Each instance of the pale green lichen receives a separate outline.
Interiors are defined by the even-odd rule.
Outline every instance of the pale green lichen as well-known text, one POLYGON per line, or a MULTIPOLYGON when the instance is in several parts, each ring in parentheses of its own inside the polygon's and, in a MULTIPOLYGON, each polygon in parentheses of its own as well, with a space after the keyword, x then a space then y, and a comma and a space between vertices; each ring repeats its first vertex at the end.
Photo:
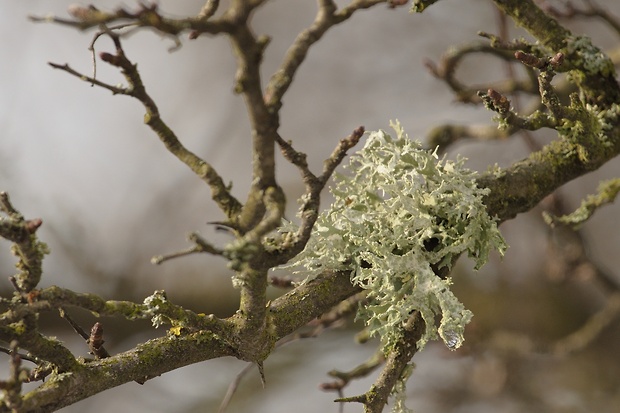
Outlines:
POLYGON ((438 158, 436 152, 424 150, 419 142, 410 141, 397 123, 392 125, 398 137, 393 138, 383 131, 371 132, 363 149, 351 157, 348 175, 336 175, 336 185, 331 190, 336 199, 329 209, 321 214, 315 225, 313 234, 305 249, 290 266, 302 265, 312 276, 324 270, 352 270, 352 281, 368 291, 368 302, 357 314, 368 324, 371 334, 381 337, 386 350, 400 339, 403 326, 414 310, 419 310, 426 324, 426 330, 418 345, 420 349, 431 339, 441 337, 449 348, 454 349, 462 345, 464 328, 472 316, 449 289, 450 281, 436 275, 435 270, 451 266, 455 258, 465 252, 474 259, 476 268, 486 263, 490 249, 497 249, 502 254, 506 247, 494 220, 487 214, 482 198, 489 190, 476 187, 476 174, 463 166, 464 160, 451 161, 438 158), (435 325, 439 314, 441 322, 435 325))
POLYGON ((151 317, 151 321, 154 327, 157 328, 163 324, 170 322, 169 318, 161 314, 160 312, 163 306, 167 304, 168 302, 166 294, 164 290, 156 290, 153 294, 145 298, 143 302, 146 308, 143 312, 146 317, 151 317))
POLYGON ((567 54, 570 56, 571 62, 574 66, 584 71, 586 75, 601 75, 606 77, 612 75, 615 71, 614 65, 610 58, 606 55, 597 47, 593 45, 590 38, 586 36, 576 36, 568 40, 566 48, 567 54))
POLYGON ((493 165, 489 165, 487 169, 487 174, 491 174, 492 175, 496 178, 500 178, 506 175, 506 172, 497 164, 499 163, 494 163, 493 165))
POLYGON ((414 411, 406 406, 406 381, 399 380, 396 384, 394 390, 394 405, 392 409, 392 413, 414 413, 414 411))
MULTIPOLYGON (((227 244, 223 252, 223 256, 229 260, 227 266, 234 271, 239 272, 242 268, 244 263, 246 263, 254 258, 258 251, 258 247, 254 242, 246 240, 245 238, 239 238, 228 244, 227 244)), ((236 287, 240 287, 241 285, 233 276, 233 282, 236 287)))
POLYGON ((604 143, 605 146, 609 146, 613 144, 611 142, 608 138, 608 134, 615 128, 618 123, 618 118, 620 114, 620 105, 613 103, 609 109, 601 109, 596 105, 586 104, 586 110, 594 115, 598 125, 597 136, 598 140, 604 143))
POLYGON ((573 150, 567 153, 567 156, 572 156, 576 154, 586 164, 589 160, 591 151, 612 145, 608 135, 616 125, 620 112, 620 105, 614 103, 607 109, 603 109, 598 106, 587 103, 583 104, 579 99, 577 94, 571 94, 571 104, 566 109, 569 116, 562 119, 556 129, 563 137, 575 144, 573 150))
POLYGON ((551 214, 547 212, 543 212, 543 217, 546 223, 553 227, 557 224, 567 225, 571 226, 576 230, 592 216, 597 209, 604 205, 614 202, 620 190, 620 178, 616 178, 610 180, 604 181, 599 184, 598 191, 596 195, 590 195, 583 200, 579 208, 567 215, 557 216, 551 214))

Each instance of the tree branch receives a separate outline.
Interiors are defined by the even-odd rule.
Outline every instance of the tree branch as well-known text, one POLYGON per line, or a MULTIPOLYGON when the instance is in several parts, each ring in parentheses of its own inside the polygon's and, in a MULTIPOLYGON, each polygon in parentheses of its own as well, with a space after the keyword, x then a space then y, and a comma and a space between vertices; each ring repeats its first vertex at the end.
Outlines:
POLYGON ((38 240, 35 233, 42 224, 42 219, 25 220, 23 216, 13 207, 6 192, 0 192, 0 211, 4 212, 8 217, 0 217, 0 236, 14 243, 14 254, 20 258, 16 266, 20 270, 11 280, 18 291, 24 293, 28 293, 34 289, 38 284, 41 278, 42 272, 42 262, 44 255, 50 253, 46 244, 38 240))
POLYGON ((69 12, 76 20, 65 19, 54 16, 29 16, 30 21, 37 22, 54 23, 69 26, 81 30, 86 30, 91 28, 118 22, 143 27, 150 27, 162 33, 176 36, 185 31, 192 31, 193 35, 191 38, 196 38, 200 33, 218 34, 232 31, 232 27, 227 19, 208 19, 203 12, 196 17, 177 19, 167 18, 161 15, 156 4, 147 5, 143 4, 134 12, 121 8, 111 12, 106 12, 98 9, 94 6, 87 6, 73 5, 68 8, 69 12))
POLYGON ((289 49, 280 68, 271 78, 266 88, 265 97, 265 102, 271 111, 278 112, 282 104, 281 99, 290 86, 298 69, 305 59, 310 48, 313 44, 320 40, 325 33, 332 27, 337 24, 341 23, 351 17, 356 11, 369 8, 381 3, 386 3, 391 4, 390 0, 354 0, 348 5, 339 10, 333 0, 318 0, 319 9, 312 25, 308 28, 299 34, 289 49))
POLYGON ((148 94, 137 69, 136 65, 129 61, 124 52, 118 35, 108 31, 108 34, 114 42, 116 49, 116 54, 104 53, 100 54, 101 59, 114 66, 121 68, 123 73, 129 84, 129 88, 120 88, 108 85, 95 79, 76 72, 67 65, 61 65, 50 63, 52 67, 63 70, 89 83, 106 88, 114 93, 127 95, 135 98, 141 102, 146 110, 144 121, 157 135, 169 151, 185 164, 197 175, 210 186, 213 200, 228 217, 234 216, 241 208, 241 204, 230 193, 222 179, 212 166, 186 148, 180 141, 176 135, 161 118, 158 107, 148 94))
POLYGON ((548 49, 551 56, 560 52, 564 54, 567 64, 565 70, 575 70, 581 73, 574 76, 578 86, 582 89, 586 102, 607 107, 614 103, 620 102, 620 90, 615 79, 615 70, 612 61, 599 49, 593 45, 588 38, 573 36, 571 32, 562 26, 553 18, 545 13, 531 0, 493 0, 497 7, 505 13, 537 39, 548 49))
POLYGON ((303 202, 300 211, 301 223, 292 241, 286 241, 280 244, 278 249, 272 255, 272 260, 269 265, 273 267, 287 262, 302 251, 310 238, 311 232, 318 217, 320 204, 320 195, 337 166, 342 162, 348 150, 354 147, 362 137, 365 130, 362 125, 353 131, 350 135, 340 141, 330 156, 324 162, 322 174, 317 177, 308 169, 305 154, 295 151, 290 143, 285 141, 278 135, 277 141, 281 148, 284 157, 299 168, 307 191, 302 197, 303 202))
POLYGON ((597 169, 620 153, 620 127, 616 127, 614 131, 609 134, 609 147, 602 141, 597 148, 592 148, 591 156, 587 162, 580 158, 575 144, 567 141, 553 141, 540 151, 532 153, 529 157, 512 165, 508 168, 499 172, 489 172, 482 175, 478 180, 479 187, 490 188, 490 192, 485 198, 485 203, 489 212, 493 216, 497 216, 500 222, 513 218, 519 213, 528 211, 538 204, 542 199, 564 184, 580 176, 597 169))
MULTIPOLYGON (((49 380, 36 389, 24 395, 20 413, 48 411, 54 411, 106 390, 131 381, 143 383, 162 374, 184 366, 219 357, 236 355, 235 351, 210 332, 202 331, 186 335, 162 337, 150 340, 129 351, 100 360, 89 362, 81 362, 78 368, 49 380)), ((0 412, 9 412, 3 409, 0 405, 0 412)))
MULTIPOLYGON (((248 22, 253 11, 266 2, 234 0, 220 18, 213 18, 220 1, 207 0, 197 17, 182 19, 163 18, 156 6, 142 5, 136 13, 120 9, 110 13, 91 7, 74 6, 69 10, 76 20, 47 19, 82 29, 122 20, 141 27, 149 27, 174 36, 189 30, 191 39, 203 33, 225 33, 230 36, 237 59, 236 92, 243 95, 251 122, 253 161, 251 190, 244 206, 233 197, 214 168, 184 147, 163 120, 153 99, 148 94, 135 65, 124 54, 119 35, 102 26, 117 48, 115 54, 101 53, 101 60, 121 69, 130 86, 122 89, 83 75, 64 65, 51 65, 102 88, 139 99, 146 111, 145 121, 168 149, 210 186, 213 199, 224 212, 238 239, 221 250, 197 238, 195 247, 178 255, 206 251, 226 256, 235 272, 234 283, 240 288, 241 304, 238 313, 226 320, 195 313, 169 302, 163 291, 157 291, 142 303, 107 301, 93 294, 81 294, 57 287, 34 290, 40 278, 40 260, 44 252, 33 235, 41 220, 25 221, 5 199, 3 210, 10 218, 0 220, 0 234, 16 242, 25 271, 15 281, 19 293, 0 319, 0 339, 16 340, 36 358, 54 363, 60 373, 20 399, 9 393, 10 402, 0 405, 0 413, 13 404, 24 412, 58 409, 104 390, 134 380, 142 383, 169 370, 216 357, 231 356, 261 364, 279 340, 363 289, 351 284, 350 273, 328 270, 270 303, 266 296, 268 269, 298 254, 306 244, 318 214, 320 194, 333 171, 365 131, 360 127, 338 144, 318 177, 309 170, 305 157, 278 135, 279 115, 283 97, 311 47, 333 26, 346 20, 355 12, 379 4, 402 5, 402 0, 353 0, 340 10, 332 0, 320 0, 314 22, 295 39, 278 70, 263 91, 259 69, 269 38, 254 35, 248 22), (154 324, 172 323, 167 336, 152 340, 124 353, 91 362, 75 358, 62 344, 38 333, 37 315, 62 306, 77 306, 99 314, 120 315, 129 319, 150 318, 154 324), (291 242, 281 242, 278 249, 269 250, 264 237, 279 226, 284 213, 285 197, 275 178, 275 143, 279 144, 286 158, 300 169, 306 187, 301 226, 291 242)), ((489 107, 497 112, 510 129, 549 127, 560 131, 560 138, 507 169, 486 173, 478 179, 479 186, 490 189, 485 201, 488 212, 503 221, 531 208, 559 186, 604 164, 620 152, 620 126, 610 121, 619 115, 620 92, 610 60, 584 38, 575 37, 529 0, 494 0, 497 5, 538 38, 545 49, 517 51, 517 59, 541 71, 538 81, 542 101, 552 116, 537 112, 527 117, 518 117, 507 97, 492 89, 481 95, 489 107), (571 71, 581 92, 581 100, 573 94, 571 104, 563 107, 551 84, 554 70, 571 71), (565 56, 565 67, 558 56, 565 56)), ((385 367, 372 388, 363 395, 341 400, 363 402, 367 412, 381 412, 396 384, 402 380, 424 332, 424 322, 416 311, 402 330, 403 336, 389 350, 385 367)), ((93 353, 102 349, 101 326, 95 323, 90 343, 93 353)), ((443 77, 457 89, 462 87, 453 77, 454 67, 445 67, 443 77)), ((508 91, 531 90, 531 83, 502 84, 508 91)), ((435 0, 420 0, 413 7, 422 10, 435 0)), ((505 52, 494 50, 501 58, 508 58, 505 52)), ((18 359, 13 360, 14 369, 19 369, 18 359)))
POLYGON ((357 293, 362 291, 361 287, 352 285, 349 272, 326 271, 315 278, 274 300, 270 306, 270 313, 273 318, 275 336, 279 339, 287 335, 305 325, 311 320, 319 316, 335 305, 357 293))
POLYGON ((403 337, 394 348, 389 350, 384 367, 375 382, 367 392, 362 395, 338 399, 335 401, 346 402, 355 402, 364 403, 364 413, 381 413, 383 410, 391 393, 399 380, 406 379, 405 374, 410 361, 417 351, 417 344, 424 333, 425 324, 419 312, 416 311, 411 317, 408 325, 403 328, 403 337))

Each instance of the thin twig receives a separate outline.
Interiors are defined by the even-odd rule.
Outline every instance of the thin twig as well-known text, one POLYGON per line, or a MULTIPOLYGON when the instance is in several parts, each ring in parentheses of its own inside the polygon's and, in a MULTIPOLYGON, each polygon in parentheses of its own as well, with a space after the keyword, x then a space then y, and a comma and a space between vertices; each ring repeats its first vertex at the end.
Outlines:
POLYGON ((318 2, 319 4, 319 9, 312 25, 300 33, 288 50, 283 61, 278 70, 271 78, 266 88, 265 97, 265 101, 268 107, 277 110, 281 107, 282 98, 290 86, 298 69, 305 59, 311 46, 322 38, 325 33, 332 27, 348 19, 357 11, 369 8, 382 3, 389 3, 389 0, 354 0, 348 5, 339 10, 333 0, 322 0, 318 2))
POLYGON ((76 333, 81 336, 84 340, 88 340, 89 336, 82 327, 73 320, 66 312, 63 307, 59 307, 59 312, 60 316, 68 322, 72 327, 76 333))
POLYGON ((151 258, 151 263, 158 265, 166 261, 173 259, 190 255, 197 253, 207 253, 215 255, 222 255, 224 250, 217 248, 211 244, 203 238, 198 234, 199 233, 194 232, 188 236, 188 240, 193 242, 196 244, 194 246, 182 251, 177 252, 165 255, 161 255, 155 256, 151 258))
POLYGON ((4 398, 6 401, 6 405, 10 408, 12 412, 19 412, 23 401, 21 394, 22 389, 22 385, 27 379, 27 371, 21 367, 21 357, 17 350, 18 348, 18 342, 14 339, 10 344, 11 348, 9 353, 11 357, 10 362, 9 378, 5 381, 0 381, 0 384, 4 394, 4 398))
POLYGON ((44 255, 49 252, 46 244, 38 240, 36 236, 36 232, 43 222, 40 218, 29 220, 25 220, 23 216, 14 208, 10 201, 8 193, 4 192, 0 192, 0 210, 7 214, 8 218, 0 217, 0 237, 4 238, 14 243, 14 254, 20 259, 16 266, 20 271, 14 276, 10 277, 11 282, 19 292, 28 294, 37 286, 40 281, 42 273, 42 264, 44 255))
POLYGON ((158 136, 169 151, 185 164, 204 181, 211 187, 212 197, 225 214, 229 217, 235 216, 241 208, 241 204, 233 197, 222 179, 212 166, 183 146, 175 134, 162 120, 157 106, 152 98, 148 94, 135 64, 129 61, 121 45, 120 36, 106 29, 106 33, 113 41, 116 48, 116 55, 104 52, 100 54, 101 59, 108 63, 121 69, 130 86, 129 88, 119 88, 99 81, 91 77, 86 76, 72 69, 67 65, 61 65, 50 63, 53 67, 61 69, 90 83, 108 89, 114 93, 132 96, 141 102, 146 109, 145 122, 158 136))
MULTIPOLYGON (((37 364, 41 362, 39 359, 28 354, 22 353, 18 353, 18 354, 22 360, 26 360, 31 362, 37 364)), ((10 349, 2 346, 0 346, 0 352, 10 355, 13 354, 13 350, 10 349)))
POLYGON ((60 307, 59 310, 60 315, 63 319, 67 320, 74 330, 85 340, 88 345, 90 352, 98 359, 111 357, 107 351, 103 346, 103 328, 101 323, 96 322, 93 326, 89 335, 84 329, 71 318, 64 308, 60 307))
POLYGON ((340 395, 343 389, 352 381, 366 377, 380 367, 385 361, 385 357, 382 350, 378 349, 372 356, 362 363, 348 371, 332 370, 327 374, 336 379, 335 381, 323 383, 319 386, 321 390, 328 391, 338 391, 340 395))
POLYGON ((610 325, 613 321, 617 319, 620 314, 620 292, 614 292, 607 300, 604 307, 599 311, 593 315, 578 329, 555 343, 551 349, 551 354, 562 357, 574 352, 584 349, 596 339, 606 327, 610 325))
MULTIPOLYGON (((279 349, 290 344, 303 339, 314 338, 318 337, 321 333, 330 328, 340 326, 339 319, 334 318, 323 320, 322 318, 313 320, 307 325, 313 327, 311 330, 305 333, 295 333, 281 339, 275 344, 274 349, 279 349)), ((235 377, 235 378, 229 385, 226 393, 218 409, 218 413, 224 413, 228 407, 242 380, 254 367, 254 363, 248 363, 235 377)), ((261 380, 264 380, 264 373, 261 373, 261 380)), ((335 309, 339 308, 340 304, 334 308, 335 309)), ((259 365, 259 371, 261 368, 259 365)))
POLYGON ((106 12, 98 9, 93 6, 86 6, 74 5, 69 7, 69 12, 75 20, 57 17, 52 15, 44 16, 29 16, 30 20, 34 22, 54 23, 71 27, 81 30, 85 30, 103 25, 109 25, 115 23, 122 25, 134 25, 142 27, 150 27, 162 33, 177 37, 181 32, 189 31, 196 34, 195 38, 201 33, 207 33, 214 34, 231 31, 235 26, 228 21, 219 19, 206 19, 199 17, 182 18, 178 19, 165 17, 158 12, 158 6, 154 4, 148 4, 142 3, 136 11, 130 11, 123 8, 119 8, 111 12, 106 12))
MULTIPOLYGON (((510 38, 510 33, 508 19, 506 15, 495 8, 497 19, 497 24, 501 38, 506 39, 510 38)), ((519 131, 519 134, 526 145, 531 151, 539 150, 541 147, 534 139, 531 132, 524 129, 519 131)), ((510 60, 506 60, 503 65, 506 73, 506 77, 513 82, 517 82, 517 74, 514 67, 514 61, 510 60)), ((522 108, 520 94, 516 93, 512 93, 512 98, 513 110, 518 113, 520 113, 522 108)), ((522 50, 519 46, 516 50, 522 50)), ((531 70, 528 70, 528 74, 531 74, 531 70)))
POLYGON ((566 1, 565 4, 565 10, 561 10, 554 6, 545 2, 539 7, 543 8, 547 13, 557 18, 564 19, 573 19, 577 17, 589 17, 600 18, 605 22, 620 36, 620 20, 611 14, 609 11, 602 7, 592 0, 583 0, 583 1, 587 7, 581 8, 576 7, 572 2, 566 1))
POLYGON ((207 0, 198 15, 199 19, 207 19, 214 15, 217 10, 219 6, 219 0, 207 0))
POLYGON ((131 95, 130 89, 115 86, 102 82, 92 77, 87 76, 74 70, 67 64, 63 65, 51 62, 47 62, 51 67, 62 70, 76 77, 93 85, 98 86, 111 91, 114 94, 131 95))
MULTIPOLYGON (((443 55, 438 63, 426 60, 425 65, 433 76, 443 81, 454 92, 457 101, 464 103, 479 103, 480 101, 477 95, 477 90, 492 88, 504 94, 518 92, 522 92, 533 95, 537 93, 537 85, 535 76, 530 76, 524 79, 511 79, 480 85, 466 85, 457 78, 458 68, 464 59, 479 54, 493 56, 504 61, 514 61, 514 49, 516 45, 500 43, 496 38, 492 36, 492 44, 478 42, 459 46, 451 49, 443 55)), ((481 32, 480 35, 484 37, 491 37, 491 35, 481 32)), ((527 49, 527 45, 518 44, 527 49)))
POLYGON ((362 395, 337 399, 338 402, 356 402, 364 404, 366 413, 381 413, 389 397, 397 383, 401 378, 411 359, 417 351, 417 343, 424 331, 424 322, 421 317, 419 312, 416 311, 411 317, 407 325, 403 329, 403 337, 395 346, 388 355, 383 369, 370 390, 362 395))
POLYGON ((320 204, 320 195, 337 166, 341 163, 348 151, 356 145, 362 137, 365 131, 364 126, 359 126, 350 135, 340 141, 330 156, 324 162, 323 170, 320 176, 315 176, 309 169, 305 159, 305 154, 296 151, 289 142, 285 142, 279 135, 277 142, 281 147, 284 157, 300 169, 306 189, 300 209, 301 222, 293 241, 275 253, 273 257, 273 266, 279 265, 286 262, 303 250, 310 237, 311 232, 318 216, 320 204))

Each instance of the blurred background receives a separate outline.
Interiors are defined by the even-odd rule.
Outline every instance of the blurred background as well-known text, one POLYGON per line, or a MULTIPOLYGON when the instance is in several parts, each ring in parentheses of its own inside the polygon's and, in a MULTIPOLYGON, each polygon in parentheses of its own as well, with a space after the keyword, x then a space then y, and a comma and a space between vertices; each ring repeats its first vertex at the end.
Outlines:
MULTIPOLYGON (((205 223, 222 219, 205 185, 169 153, 144 123, 141 103, 93 86, 48 66, 46 62, 65 63, 88 75, 93 69, 89 47, 94 32, 28 21, 27 15, 65 15, 71 1, 33 1, 0 4, 0 189, 9 193, 14 205, 28 218, 42 217, 44 224, 37 233, 53 252, 45 259, 42 287, 53 285, 97 293, 106 298, 140 301, 157 289, 166 289, 170 300, 199 312, 228 316, 235 311, 238 299, 223 260, 205 255, 173 260, 154 267, 150 257, 187 248, 187 233, 194 231, 221 245, 229 239, 205 223)), ((510 248, 502 261, 496 256, 477 274, 463 258, 453 275, 456 293, 475 314, 463 348, 453 353, 437 342, 414 357, 417 368, 408 383, 409 406, 418 412, 617 412, 620 405, 620 324, 618 320, 619 206, 605 206, 576 234, 563 230, 550 230, 540 218, 543 209, 572 211, 586 194, 594 192, 600 180, 619 175, 620 165, 616 159, 596 172, 568 184, 536 209, 500 226, 510 248)), ((434 126, 445 124, 491 124, 492 114, 477 105, 457 103, 448 87, 430 74, 423 63, 428 59, 437 62, 450 47, 480 41, 477 31, 499 33, 501 21, 491 1, 484 0, 443 0, 420 15, 409 14, 406 7, 390 10, 383 5, 355 14, 349 21, 332 29, 311 51, 283 101, 281 135, 307 154, 312 168, 317 171, 338 141, 361 124, 368 130, 387 129, 391 119, 399 119, 411 138, 423 140, 434 126)), ((243 100, 232 92, 235 63, 226 38, 205 36, 193 41, 181 38, 182 47, 170 53, 175 41, 146 30, 124 39, 125 52, 138 66, 150 95, 157 101, 163 118, 189 149, 211 162, 242 200, 250 182, 249 126, 243 100)), ((332 369, 349 370, 373 354, 377 343, 355 344, 351 325, 279 348, 266 362, 267 387, 262 389, 257 371, 245 376, 227 411, 232 412, 338 412, 335 393, 322 392, 317 385, 331 380, 326 373, 332 369)), ((141 386, 132 382, 61 410, 65 412, 214 412, 245 363, 232 359, 218 359, 170 372, 141 386)), ((273 36, 265 55, 264 80, 275 71, 296 34, 312 22, 317 6, 312 0, 271 1, 253 16, 254 32, 273 36)), ((465 140, 450 146, 446 154, 468 156, 470 168, 483 171, 495 163, 504 166, 529 154, 533 141, 540 146, 554 136, 542 133, 525 139, 521 135, 490 143, 465 140)), ((136 343, 166 333, 151 329, 149 324, 104 318, 106 348, 113 354, 132 348, 136 343)), ((506 77, 504 63, 476 54, 459 65, 459 79, 468 84, 481 84, 506 77)), ((576 34, 589 34, 596 45, 611 51, 619 46, 619 34, 601 19, 575 18, 565 23, 576 34)), ((294 218, 302 188, 298 172, 280 158, 278 174, 289 201, 289 216, 294 218)), ((55 314, 48 314, 42 323, 80 356, 88 355, 83 341, 55 314)), ((14 271, 9 242, 0 239, 0 289, 5 296, 13 291, 8 278, 14 271)), ((160 1, 161 12, 171 16, 188 16, 199 12, 202 1, 160 1)), ((118 71, 99 61, 96 78, 113 85, 125 81, 118 71)), ((346 387, 345 396, 364 392, 374 380, 373 374, 346 387)), ((620 2, 600 0, 596 3, 620 19, 620 2)), ((135 7, 136 2, 96 1, 99 8, 135 7)), ((73 316, 88 329, 96 319, 74 309, 73 316)), ((95 46, 97 52, 114 50, 110 41, 102 37, 95 46)), ((8 357, 0 354, 0 377, 8 375, 8 357)), ((525 35, 508 22, 511 38, 525 35)), ((358 405, 347 405, 344 412, 362 411, 358 405)), ((548 3, 565 11, 564 1, 548 3)))

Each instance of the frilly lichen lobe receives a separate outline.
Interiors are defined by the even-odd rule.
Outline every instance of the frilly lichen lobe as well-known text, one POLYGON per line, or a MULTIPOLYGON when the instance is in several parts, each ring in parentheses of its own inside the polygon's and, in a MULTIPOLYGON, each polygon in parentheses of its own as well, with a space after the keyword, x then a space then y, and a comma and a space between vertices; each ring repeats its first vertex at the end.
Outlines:
POLYGON ((487 213, 482 200, 488 190, 477 187, 474 173, 463 166, 464 160, 451 161, 438 158, 436 151, 424 150, 419 142, 410 141, 398 123, 393 123, 396 139, 382 131, 370 133, 364 148, 352 157, 347 168, 350 173, 335 176, 336 184, 331 190, 336 199, 330 208, 322 213, 316 223, 313 234, 305 249, 290 266, 304 266, 306 274, 315 275, 326 269, 351 271, 353 283, 368 291, 368 303, 360 309, 358 316, 366 322, 372 334, 380 336, 387 350, 401 337, 402 327, 414 310, 420 311, 427 328, 417 347, 422 348, 428 340, 440 337, 451 349, 462 345, 464 328, 473 316, 450 291, 450 280, 437 276, 435 270, 451 266, 457 256, 465 252, 473 259, 477 269, 486 263, 490 249, 496 249, 502 254, 506 247, 495 222, 487 213), (439 314, 441 319, 438 326, 434 321, 439 314))

